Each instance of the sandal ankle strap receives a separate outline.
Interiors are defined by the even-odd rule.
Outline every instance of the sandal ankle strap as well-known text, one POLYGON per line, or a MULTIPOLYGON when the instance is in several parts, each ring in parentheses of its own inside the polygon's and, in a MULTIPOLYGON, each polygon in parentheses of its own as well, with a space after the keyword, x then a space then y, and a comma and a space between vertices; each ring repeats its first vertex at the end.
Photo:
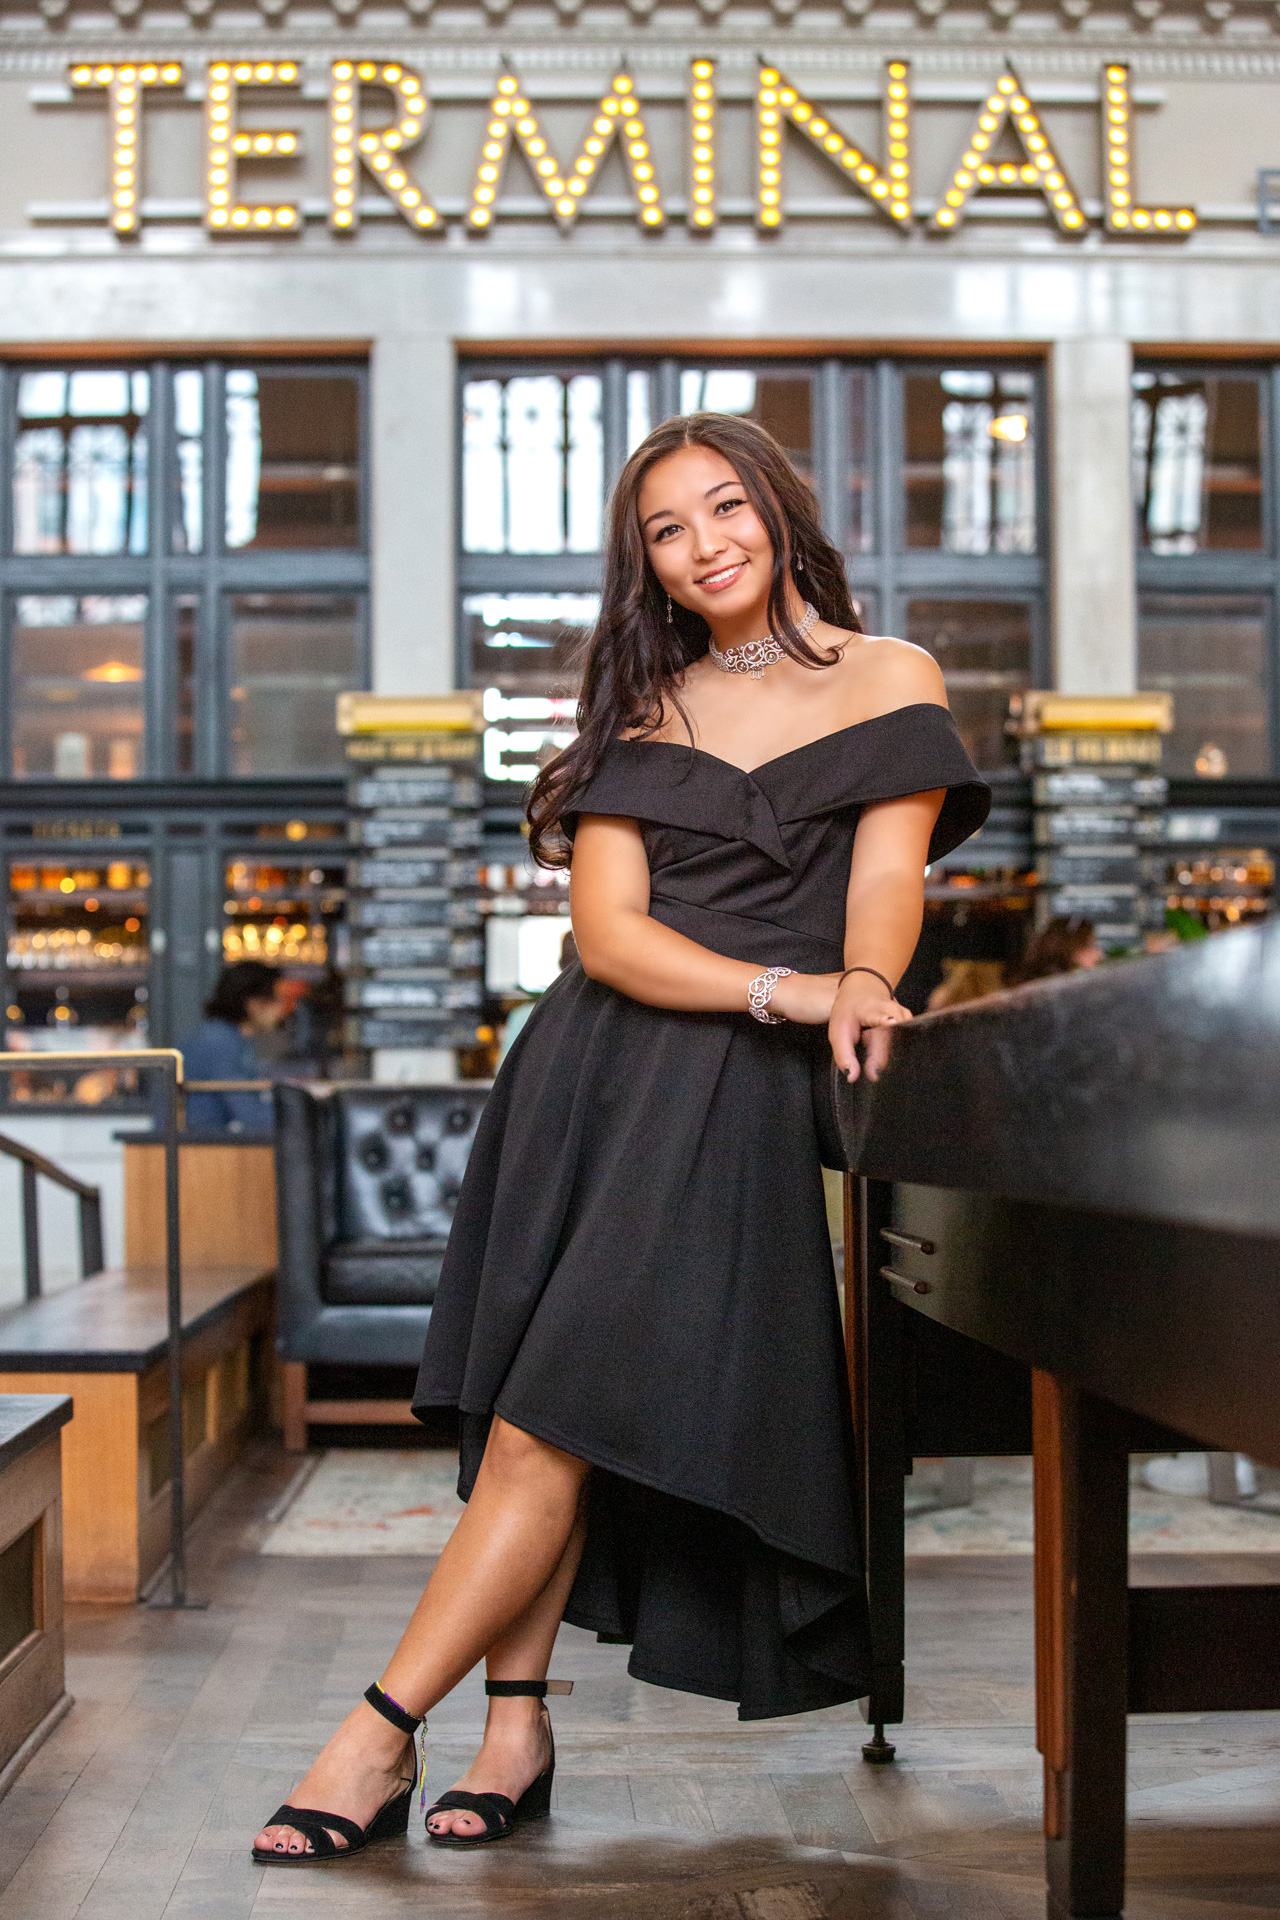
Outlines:
POLYGON ((574 1682, 570 1681, 556 1680, 526 1681, 485 1680, 485 1693, 491 1697, 530 1697, 543 1700, 547 1695, 560 1696, 572 1694, 574 1682))
POLYGON ((404 1709, 376 1683, 372 1683, 363 1696, 368 1704, 385 1719, 407 1735, 414 1735, 425 1722, 424 1717, 414 1717, 404 1709))

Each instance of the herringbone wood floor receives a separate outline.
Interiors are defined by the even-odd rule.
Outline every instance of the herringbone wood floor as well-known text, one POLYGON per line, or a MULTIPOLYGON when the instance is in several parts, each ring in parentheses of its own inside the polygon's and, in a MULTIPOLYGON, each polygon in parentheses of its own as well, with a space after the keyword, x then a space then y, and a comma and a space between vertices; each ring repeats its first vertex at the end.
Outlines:
MULTIPOLYGON (((1039 1826, 1039 1768, 1032 1737, 1030 1564, 1026 1559, 913 1561, 910 1572, 910 1698, 897 1767, 873 1771, 858 1756, 864 1728, 855 1708, 742 1727, 729 1707, 630 1682, 623 1651, 565 1629, 556 1668, 579 1683, 572 1699, 555 1702, 560 1761, 553 1821, 479 1854, 442 1854, 411 1837, 334 1868, 291 1873, 253 1868, 247 1842, 352 1699, 378 1670, 420 1586, 423 1561, 258 1558, 259 1514, 286 1481, 291 1465, 265 1446, 226 1489, 196 1535, 193 1584, 213 1599, 208 1612, 181 1616, 141 1609, 81 1610, 72 1621, 69 1683, 78 1703, 0 1806, 0 1911, 7 1920, 356 1920, 470 1920, 511 1915, 569 1920, 1026 1920, 1044 1913, 1039 1826)), ((1280 1912, 1280 1714, 1135 1721, 1131 1736, 1130 1920, 1235 1920, 1280 1912)), ((465 1763, 483 1713, 477 1676, 431 1716, 429 1790, 447 1786, 465 1763)), ((1201 1563, 1200 1578, 1280 1578, 1280 1564, 1201 1563)))

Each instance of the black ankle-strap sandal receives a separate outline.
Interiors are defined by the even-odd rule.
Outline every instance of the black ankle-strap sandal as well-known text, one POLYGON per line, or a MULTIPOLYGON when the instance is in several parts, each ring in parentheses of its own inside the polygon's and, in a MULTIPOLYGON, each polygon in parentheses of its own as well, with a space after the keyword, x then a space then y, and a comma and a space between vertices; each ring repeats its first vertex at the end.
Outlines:
MULTIPOLYGON (((515 1802, 501 1793, 474 1793, 459 1789, 445 1793, 426 1812, 427 1838, 438 1847, 473 1848, 510 1836, 519 1825, 549 1817, 555 1765, 554 1737, 552 1733, 550 1762, 515 1802), (474 1813, 486 1824, 479 1834, 434 1833, 429 1824, 433 1816, 450 1810, 474 1813)), ((489 1697, 530 1697, 545 1701, 547 1695, 569 1695, 573 1690, 573 1681, 486 1681, 485 1692, 489 1697)))
MULTIPOLYGON (((355 1855, 376 1841, 405 1835, 420 1768, 420 1759, 415 1746, 413 1778, 378 1811, 365 1829, 346 1817, 316 1809, 295 1807, 284 1803, 264 1826, 287 1826, 302 1834, 311 1844, 311 1851, 291 1852, 253 1847, 251 1856, 256 1864, 291 1867, 327 1864, 355 1855), (339 1845, 332 1836, 336 1832, 347 1844, 339 1845)), ((392 1725, 412 1737, 425 1727, 425 1718, 411 1716, 375 1683, 363 1695, 368 1704, 392 1725)))

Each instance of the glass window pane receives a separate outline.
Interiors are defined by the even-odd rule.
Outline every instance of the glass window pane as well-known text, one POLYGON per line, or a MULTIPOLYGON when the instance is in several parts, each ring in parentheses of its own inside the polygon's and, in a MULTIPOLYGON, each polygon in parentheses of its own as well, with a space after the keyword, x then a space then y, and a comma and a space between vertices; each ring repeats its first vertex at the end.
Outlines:
POLYGON ((1035 438, 1034 381, 1030 372, 955 369, 934 373, 909 373, 904 377, 905 537, 908 548, 933 548, 960 554, 1029 553, 1036 551, 1035 438))
POLYGON ((626 449, 628 458, 652 430, 652 375, 646 371, 633 369, 627 373, 627 406, 626 449))
POLYGON ((980 770, 997 768, 1006 762, 1005 721, 1011 694, 1031 686, 1031 611, 1025 603, 979 600, 914 600, 908 603, 906 639, 932 652, 942 668, 951 709, 964 744, 980 770))
POLYGON ((173 673, 176 701, 176 731, 173 752, 173 769, 178 774, 192 774, 195 770, 195 703, 194 694, 198 609, 198 601, 194 595, 182 595, 175 600, 173 610, 173 673))
POLYGON ((684 368, 680 375, 680 413, 707 411, 747 417, 757 421, 778 440, 803 478, 813 484, 812 381, 807 373, 763 372, 731 368, 684 368))
POLYGON ((463 617, 470 664, 470 684, 514 694, 525 693, 543 698, 576 694, 579 669, 577 656, 584 637, 598 617, 599 597, 590 593, 480 593, 464 598, 463 617))
POLYGON ((569 552, 594 552, 600 549, 603 496, 603 437, 601 413, 601 382, 596 376, 577 376, 567 383, 567 545, 569 552))
POLYGON ((549 372, 470 381, 463 388, 463 542, 465 551, 529 553, 596 552, 600 548, 603 496, 602 382, 598 374, 561 375, 549 372))
POLYGON ((255 372, 234 368, 226 374, 226 543, 229 548, 352 548, 360 545, 359 384, 355 373, 307 375, 290 371, 255 372))
POLYGON ((506 536, 503 412, 503 387, 499 379, 468 381, 463 387, 463 549, 468 552, 503 552, 506 536))
POLYGON ((147 552, 147 426, 149 375, 125 370, 85 369, 69 372, 46 371, 19 375, 13 483, 14 551, 24 554, 141 554, 147 552))
POLYGON ((1141 540, 1153 553, 1189 553, 1208 548, 1261 549, 1264 544, 1261 477, 1262 391, 1259 375, 1230 373, 1185 374, 1139 370, 1134 374, 1131 418, 1133 487, 1141 540))
POLYGON ((231 729, 230 771, 237 776, 335 770, 344 766, 342 743, 336 731, 335 709, 337 693, 359 686, 358 605, 354 596, 315 593, 235 594, 230 601, 231 729))
POLYGON ((1174 776, 1258 776, 1270 773, 1266 655, 1266 604, 1261 598, 1219 595, 1148 595, 1141 596, 1139 611, 1139 683, 1142 689, 1171 691, 1174 699, 1174 730, 1164 741, 1163 769, 1174 776))
POLYGON ((172 477, 175 491, 170 507, 172 549, 176 553, 200 553, 203 545, 203 426, 204 375, 199 369, 181 369, 173 375, 173 395, 175 442, 175 470, 172 477))
POLYGON ((11 768, 15 777, 130 779, 145 772, 144 689, 144 633, 147 605, 145 596, 22 595, 15 601, 12 658, 13 747, 11 768))
POLYGON ((850 553, 869 552, 874 546, 873 480, 870 462, 870 422, 873 388, 871 372, 861 367, 849 370, 850 400, 848 420, 849 446, 848 493, 846 548, 850 553))

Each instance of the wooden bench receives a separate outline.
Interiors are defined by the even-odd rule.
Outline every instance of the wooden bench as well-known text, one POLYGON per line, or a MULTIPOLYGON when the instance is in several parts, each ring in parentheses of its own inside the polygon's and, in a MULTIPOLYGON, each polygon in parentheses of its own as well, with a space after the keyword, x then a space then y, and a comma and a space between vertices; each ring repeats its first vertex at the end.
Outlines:
MULTIPOLYGON (((165 1270, 158 1266, 109 1270, 76 1286, 0 1313, 0 1393, 70 1395, 75 1405, 63 1460, 63 1555, 66 1598, 78 1601, 132 1603, 164 1565, 169 1539, 169 1436, 166 1365, 165 1270)), ((188 1265, 183 1261, 184 1456, 187 1518, 200 1510, 243 1443, 267 1374, 275 1279, 262 1265, 188 1265)))
POLYGON ((64 1395, 24 1393, 0 1396, 0 1797, 72 1704, 65 1690, 64 1666, 60 1431, 72 1417, 72 1402, 64 1395))
MULTIPOLYGON (((182 1135, 179 1144, 180 1229, 183 1259, 194 1264, 245 1264, 274 1269, 277 1255, 274 1147, 270 1141, 237 1141, 223 1136, 204 1139, 182 1135)), ((125 1261, 130 1268, 164 1264, 165 1257, 164 1174, 163 1146, 152 1135, 119 1135, 124 1147, 125 1261)))

